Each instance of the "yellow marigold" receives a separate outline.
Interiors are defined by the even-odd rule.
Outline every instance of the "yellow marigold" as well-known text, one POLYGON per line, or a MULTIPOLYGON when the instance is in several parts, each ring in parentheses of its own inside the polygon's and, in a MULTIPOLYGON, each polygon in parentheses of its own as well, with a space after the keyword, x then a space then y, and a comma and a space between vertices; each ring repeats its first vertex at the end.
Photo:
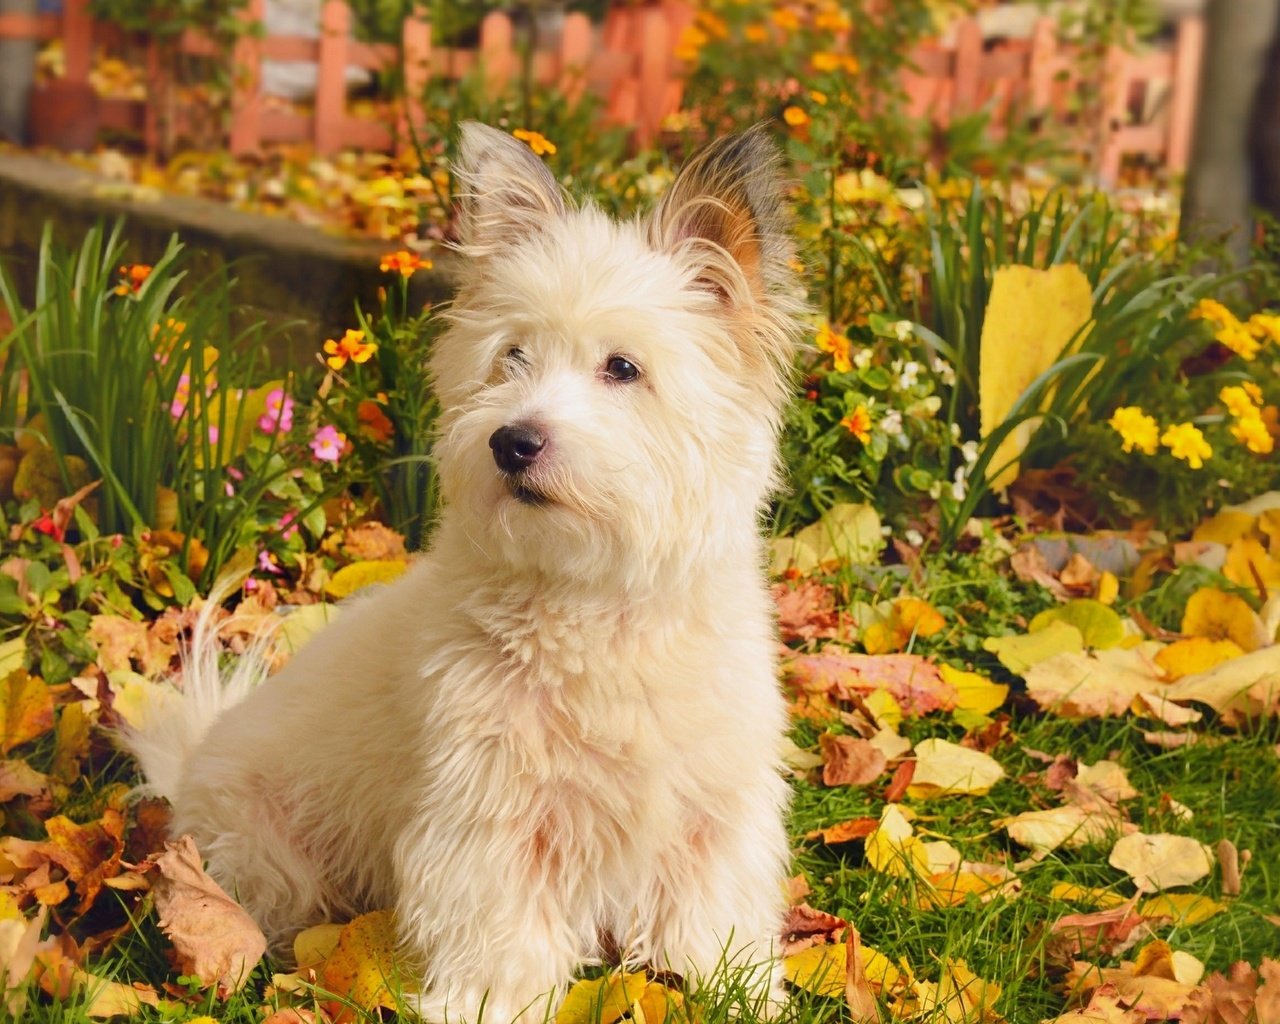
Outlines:
POLYGON ((1147 455, 1155 455, 1158 448, 1159 438, 1159 426, 1154 418, 1144 413, 1139 406, 1118 407, 1107 423, 1122 437, 1124 452, 1132 452, 1135 448, 1147 455))
POLYGON ((1258 384, 1253 381, 1244 381, 1240 386, 1244 389, 1249 398, 1257 405, 1261 406, 1263 402, 1263 394, 1258 384))
POLYGON ((832 355, 834 368, 838 372, 848 372, 852 369, 851 350, 851 341, 843 334, 835 331, 829 324, 824 322, 817 331, 816 346, 822 351, 832 355))
POLYGON ((1274 441, 1260 414, 1239 418, 1230 429, 1231 434, 1250 451, 1259 454, 1270 454, 1274 448, 1274 441))
POLYGON ((803 108, 794 105, 786 107, 783 113, 784 121, 791 127, 796 128, 804 126, 810 123, 810 118, 803 108))
POLYGON ((708 35, 701 29, 695 25, 688 25, 682 31, 674 51, 675 56, 681 61, 690 62, 696 61, 703 47, 709 40, 708 35))
POLYGON ((1191 318, 1209 320, 1221 325, 1227 325, 1240 322, 1226 306, 1214 299, 1205 298, 1198 301, 1189 314, 1191 318))
POLYGON ((826 94, 818 90, 809 90, 808 95, 811 101, 820 106, 825 106, 828 102, 828 98, 826 94))
POLYGON ((825 51, 820 51, 812 55, 810 59, 812 69, 819 73, 829 73, 841 70, 850 75, 855 74, 858 69, 858 61, 851 55, 825 51))
POLYGON ((814 19, 814 27, 823 31, 839 32, 848 30, 851 26, 851 20, 845 11, 834 5, 824 7, 816 12, 814 19))
POLYGON ((799 17, 795 10, 789 7, 779 7, 770 12, 769 18, 778 28, 784 31, 794 31, 800 28, 801 22, 799 17))
POLYGON ((403 277, 407 278, 420 269, 431 269, 433 265, 431 261, 422 258, 410 250, 401 249, 383 256, 380 261, 380 270, 384 272, 399 272, 403 277))
POLYGON ((1212 456, 1213 452, 1199 428, 1188 422, 1169 426, 1160 436, 1160 443, 1169 449, 1174 458, 1188 462, 1189 468, 1198 469, 1203 467, 1205 459, 1212 456))
POLYGON ((747 41, 757 44, 766 42, 768 38, 768 29, 762 24, 753 23, 746 26, 743 31, 744 36, 747 41))
POLYGON ((1276 344, 1280 344, 1280 314, 1271 314, 1259 312, 1252 315, 1247 324, 1250 331, 1256 338, 1276 344))
POLYGON ((325 362, 332 370, 340 370, 350 361, 360 365, 366 362, 376 353, 378 347, 375 342, 366 341, 364 331, 360 330, 348 329, 341 340, 325 340, 323 350, 326 354, 325 362))
POLYGON ((557 153, 557 147, 539 132, 523 129, 515 129, 512 133, 515 138, 528 144, 536 156, 540 156, 557 153))
POLYGON ((1261 347, 1261 343, 1250 331, 1247 326, 1236 321, 1219 327, 1213 334, 1217 341, 1247 361, 1253 360, 1257 355, 1261 347))
POLYGON ((727 38, 729 32, 727 23, 722 17, 711 11, 705 9, 698 12, 695 18, 695 23, 710 36, 722 39, 727 38))
POLYGON ((863 444, 870 442, 870 430, 872 422, 869 410, 864 405, 859 404, 853 412, 844 417, 839 423, 863 444))
POLYGON ((1244 386, 1224 386, 1220 391, 1218 396, 1232 417, 1239 418, 1257 417, 1259 409, 1244 386))

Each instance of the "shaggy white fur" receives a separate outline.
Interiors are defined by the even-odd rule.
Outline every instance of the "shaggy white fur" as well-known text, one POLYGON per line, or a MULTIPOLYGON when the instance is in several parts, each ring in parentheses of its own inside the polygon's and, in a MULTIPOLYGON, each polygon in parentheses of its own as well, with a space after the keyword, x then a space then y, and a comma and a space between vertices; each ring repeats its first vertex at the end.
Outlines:
POLYGON ((275 677, 254 688, 248 660, 228 686, 204 635, 183 679, 184 695, 126 738, 152 787, 174 801, 176 830, 193 835, 215 878, 237 896, 278 946, 303 926, 379 907, 394 907, 404 947, 422 974, 420 1009, 430 1019, 540 1020, 577 967, 617 947, 626 957, 698 980, 727 960, 750 968, 771 999, 780 991, 772 949, 780 924, 787 849, 783 821, 787 790, 778 770, 785 709, 776 684, 772 610, 763 579, 759 514, 777 478, 775 447, 797 322, 774 150, 760 130, 717 142, 693 159, 648 221, 616 224, 593 208, 570 209, 543 164, 503 132, 465 125, 459 175, 466 186, 460 247, 471 267, 431 363, 444 412, 436 451, 446 504, 430 549, 398 582, 363 593, 275 677))

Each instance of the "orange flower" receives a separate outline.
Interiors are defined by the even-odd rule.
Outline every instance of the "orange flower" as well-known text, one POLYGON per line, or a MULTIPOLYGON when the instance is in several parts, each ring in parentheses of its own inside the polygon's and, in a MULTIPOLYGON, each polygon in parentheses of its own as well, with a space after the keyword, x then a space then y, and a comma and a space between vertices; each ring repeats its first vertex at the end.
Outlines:
POLYGON ((744 36, 747 41, 758 44, 768 41, 768 30, 763 24, 753 24, 746 25, 743 31, 744 36))
POLYGON ((119 273, 123 276, 114 289, 114 294, 121 296, 138 293, 153 269, 152 265, 142 264, 121 265, 119 273))
POLYGON ((781 7, 773 10, 769 15, 770 19, 777 27, 785 32, 798 30, 801 25, 800 18, 794 10, 788 7, 781 7))
POLYGON ((363 331, 348 329, 341 340, 336 341, 331 339, 324 342, 323 349, 327 356, 325 362, 332 370, 340 370, 350 361, 360 364, 367 362, 377 351, 377 343, 367 342, 363 331))
POLYGON ((523 129, 515 129, 512 133, 515 138, 528 144, 535 155, 540 156, 557 153, 557 147, 539 132, 523 129))
POLYGON ((783 113, 784 121, 791 127, 796 128, 804 126, 810 123, 809 115, 802 108, 795 106, 788 106, 783 113))
POLYGON ((402 277, 407 278, 420 269, 428 270, 433 267, 432 261, 422 258, 415 253, 408 250, 403 249, 384 255, 380 260, 380 270, 384 272, 395 271, 401 273, 402 277))
POLYGON ((868 409, 863 405, 858 405, 855 410, 840 421, 840 425, 844 426, 849 432, 863 444, 867 444, 870 440, 870 431, 872 423, 871 416, 868 409))
POLYGON ((847 336, 834 330, 829 323, 824 322, 819 328, 815 341, 816 347, 832 356, 834 369, 838 372, 848 372, 852 369, 851 350, 851 343, 847 336))
POLYGON ((386 442, 391 438, 394 432, 393 424, 383 411, 378 402, 366 399, 359 402, 357 408, 357 418, 360 424, 360 431, 375 442, 386 442))

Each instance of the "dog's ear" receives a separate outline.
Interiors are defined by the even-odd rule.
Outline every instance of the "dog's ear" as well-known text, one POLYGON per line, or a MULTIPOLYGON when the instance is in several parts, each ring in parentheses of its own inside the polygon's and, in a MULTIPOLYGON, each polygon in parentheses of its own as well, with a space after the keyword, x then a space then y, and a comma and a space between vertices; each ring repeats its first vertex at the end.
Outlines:
POLYGON ((452 170, 462 187, 458 195, 460 249, 474 257, 481 257, 502 249, 542 227, 548 220, 564 213, 565 205, 562 190, 548 169, 529 147, 506 133, 473 121, 462 122, 460 133, 460 156, 452 170))
POLYGON ((794 278, 790 265, 792 253, 784 205, 779 153, 762 124, 745 133, 716 140, 700 151, 684 167, 654 213, 650 228, 653 244, 669 252, 685 251, 698 265, 698 279, 732 305, 768 301, 781 289, 789 289, 794 278), (740 294, 744 284, 751 294, 740 294))

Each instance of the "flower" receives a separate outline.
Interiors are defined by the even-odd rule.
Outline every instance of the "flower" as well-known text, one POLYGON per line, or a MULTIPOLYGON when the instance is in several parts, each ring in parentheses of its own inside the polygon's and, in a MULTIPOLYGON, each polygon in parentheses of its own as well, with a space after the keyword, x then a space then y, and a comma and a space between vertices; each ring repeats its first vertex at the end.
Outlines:
POLYGON ((904 363, 896 360, 893 366, 894 372, 898 373, 898 388, 905 390, 911 388, 917 383, 922 368, 921 364, 915 361, 908 361, 904 363))
POLYGON ((768 29, 763 25, 754 23, 746 26, 743 31, 744 36, 747 41, 758 44, 766 42, 768 38, 768 29))
POLYGON ((357 408, 357 416, 360 426, 360 432, 377 442, 385 442, 391 439, 395 430, 391 421, 386 415, 378 402, 367 399, 359 402, 357 408))
POLYGON ((285 512, 277 523, 277 527, 280 531, 280 535, 283 540, 287 541, 297 534, 298 530, 297 515, 295 511, 290 510, 285 512))
POLYGON ((1107 424, 1121 436, 1123 443, 1123 451, 1127 453, 1136 449, 1147 455, 1156 455, 1160 438, 1158 423, 1154 418, 1145 414, 1139 406, 1117 407, 1107 424))
POLYGON ((1248 328, 1253 335, 1260 340, 1269 340, 1273 343, 1280 344, 1280 314, 1271 314, 1259 312, 1252 315, 1247 324, 1248 328))
POLYGON ((335 341, 331 339, 324 342, 323 349, 328 357, 325 361, 332 370, 341 370, 349 360, 358 364, 366 363, 377 350, 377 344, 373 342, 365 342, 365 333, 361 330, 348 329, 341 340, 335 341))
POLYGON ((852 55, 821 51, 812 55, 810 59, 811 65, 814 71, 820 73, 829 73, 841 70, 850 75, 856 73, 858 69, 858 62, 852 55))
POLYGON ((801 24, 799 17, 791 7, 778 7, 770 12, 769 18, 777 27, 785 32, 799 29, 801 24))
POLYGON ((539 132, 523 129, 515 129, 512 133, 515 138, 528 144, 535 155, 540 156, 557 153, 557 147, 539 132))
POLYGON ((1231 416, 1238 418, 1249 418, 1258 416, 1258 409, 1253 399, 1244 386, 1225 386, 1220 390, 1218 398, 1223 402, 1231 416))
POLYGON ((930 368, 944 386, 953 386, 956 382, 956 376, 954 368, 949 362, 942 358, 936 356, 931 360, 930 368))
POLYGON ((262 433, 271 434, 291 431, 293 424, 294 401, 281 387, 268 392, 265 402, 266 410, 256 423, 262 433))
POLYGON ((816 344, 819 349, 832 355, 834 368, 838 372, 848 372, 853 368, 850 356, 851 342, 845 335, 838 333, 827 323, 823 322, 817 333, 816 344))
POLYGON ((175 419, 181 418, 185 413, 190 396, 190 377, 189 373, 182 373, 178 379, 170 406, 170 414, 175 419))
POLYGON ((387 254, 382 257, 379 265, 381 271, 386 272, 395 271, 400 273, 402 277, 407 278, 420 269, 431 269, 433 265, 432 261, 422 258, 417 254, 409 250, 402 249, 387 254))
POLYGON ((840 421, 840 425, 844 427, 863 444, 870 442, 871 415, 865 405, 859 404, 852 412, 840 421))
POLYGON ((802 127, 810 123, 809 115, 800 107, 792 105, 784 109, 783 118, 787 125, 794 128, 802 127))
POLYGON ((1174 458, 1186 461, 1191 469, 1203 468, 1204 459, 1212 456, 1213 451, 1200 430, 1189 422, 1169 426, 1160 436, 1160 443, 1169 449, 1174 458))
POLYGON ((808 95, 812 102, 820 106, 825 106, 828 102, 828 96, 824 93, 818 90, 809 90, 808 95))
POLYGON ((1214 339, 1247 361, 1253 360, 1257 355, 1261 347, 1261 343, 1250 331, 1247 326, 1233 319, 1231 323, 1221 326, 1214 332, 1214 339))
POLYGON ((138 293, 154 268, 150 265, 144 264, 122 265, 119 269, 122 278, 113 290, 115 295, 124 296, 138 293))
POLYGON ((280 575, 283 571, 280 567, 274 555, 264 548, 259 552, 257 560, 257 567, 259 571, 271 574, 280 575))
POLYGON ((824 7, 816 12, 814 19, 814 27, 820 30, 836 32, 847 31, 851 26, 851 22, 847 13, 835 5, 824 6, 824 7))
POLYGON ((1250 451, 1259 454, 1270 454, 1274 448, 1274 440, 1259 413, 1254 415, 1240 418, 1230 429, 1231 434, 1250 451))
POLYGON ((1192 319, 1203 319, 1215 322, 1219 325, 1226 325, 1239 322, 1233 313, 1224 305, 1216 300, 1209 298, 1203 298, 1193 307, 1189 314, 1192 319))
POLYGON ((903 433, 903 415, 901 411, 896 409, 891 409, 882 416, 879 426, 883 433, 890 436, 895 436, 903 433))
POLYGON ((314 456, 317 460, 326 462, 337 463, 341 456, 347 440, 346 436, 331 425, 327 425, 320 428, 313 437, 309 445, 314 456))

